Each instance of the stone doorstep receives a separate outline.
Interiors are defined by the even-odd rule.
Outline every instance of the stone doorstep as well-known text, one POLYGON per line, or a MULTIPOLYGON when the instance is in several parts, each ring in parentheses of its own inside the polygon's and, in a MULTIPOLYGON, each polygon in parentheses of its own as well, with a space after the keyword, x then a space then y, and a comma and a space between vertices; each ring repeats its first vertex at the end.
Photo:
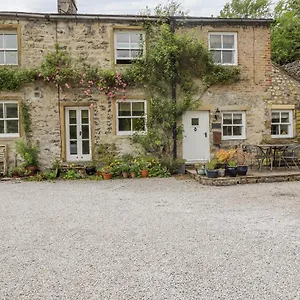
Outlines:
POLYGON ((300 171, 291 173, 292 172, 287 172, 280 174, 272 174, 270 171, 270 174, 253 175, 233 177, 228 177, 210 178, 196 174, 194 170, 185 170, 189 175, 200 183, 204 185, 219 186, 227 186, 241 184, 267 183, 278 182, 296 181, 300 181, 300 171))

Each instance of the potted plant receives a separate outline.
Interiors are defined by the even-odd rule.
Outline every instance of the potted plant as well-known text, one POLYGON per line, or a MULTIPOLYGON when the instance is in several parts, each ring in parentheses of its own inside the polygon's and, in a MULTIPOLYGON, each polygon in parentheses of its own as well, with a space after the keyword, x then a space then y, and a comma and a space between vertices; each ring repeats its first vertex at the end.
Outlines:
POLYGON ((205 166, 204 164, 199 164, 197 171, 198 175, 202 175, 200 176, 206 175, 205 166))
POLYGON ((24 166, 26 170, 30 171, 31 174, 36 174, 38 170, 38 164, 39 166, 38 159, 39 149, 37 145, 33 145, 30 141, 24 141, 23 139, 19 139, 15 144, 16 151, 21 157, 24 161, 24 166))
POLYGON ((91 162, 93 163, 91 163, 86 166, 85 165, 85 170, 87 175, 94 175, 96 172, 96 168, 95 163, 91 162))
POLYGON ((248 168, 248 164, 251 163, 252 157, 251 153, 245 152, 241 145, 240 147, 238 147, 234 155, 234 159, 236 160, 237 164, 237 174, 241 176, 245 176, 247 174, 248 168))
POLYGON ((139 167, 136 162, 133 162, 130 166, 130 172, 131 178, 135 178, 137 174, 138 174, 140 169, 139 168, 139 167))
POLYGON ((112 179, 112 167, 109 165, 105 165, 107 166, 103 166, 101 169, 101 173, 103 177, 103 179, 108 180, 108 179, 112 179))
POLYGON ((53 163, 51 169, 51 171, 55 173, 56 174, 56 178, 60 177, 61 171, 61 162, 59 158, 56 158, 53 163))
POLYGON ((22 167, 14 167, 10 169, 9 176, 15 178, 23 177, 25 174, 25 169, 22 167))
POLYGON ((233 160, 232 160, 228 162, 227 167, 227 172, 230 177, 236 177, 237 175, 237 169, 236 162, 233 160))
POLYGON ((215 169, 216 165, 217 165, 217 161, 216 160, 213 160, 209 161, 206 165, 206 174, 208 178, 217 178, 218 176, 218 170, 215 169))
POLYGON ((217 162, 216 168, 219 169, 225 169, 229 161, 232 160, 232 159, 234 155, 236 150, 234 149, 219 149, 215 154, 215 155, 217 162))
POLYGON ((120 166, 120 168, 123 178, 128 178, 130 170, 130 166, 129 163, 126 162, 122 162, 120 166))
POLYGON ((149 163, 143 159, 142 159, 137 162, 141 176, 144 178, 148 176, 149 168, 148 170, 149 164, 149 163))

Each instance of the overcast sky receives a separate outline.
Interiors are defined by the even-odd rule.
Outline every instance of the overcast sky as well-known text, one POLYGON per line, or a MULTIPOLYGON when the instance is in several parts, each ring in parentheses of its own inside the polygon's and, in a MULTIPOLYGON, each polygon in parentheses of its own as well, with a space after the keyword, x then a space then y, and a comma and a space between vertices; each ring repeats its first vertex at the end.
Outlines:
MULTIPOLYGON (((159 0, 155 1, 147 0, 132 1, 124 0, 106 1, 108 0, 77 0, 78 13, 105 14, 137 14, 148 5, 151 9, 158 4, 168 2, 165 0, 159 0)), ((18 0, 10 1, 0 0, 0 11, 38 12, 43 12, 47 13, 52 12, 57 12, 57 0, 18 0)), ((188 10, 190 16, 206 17, 212 15, 217 16, 227 0, 182 0, 182 6, 184 10, 188 10)))

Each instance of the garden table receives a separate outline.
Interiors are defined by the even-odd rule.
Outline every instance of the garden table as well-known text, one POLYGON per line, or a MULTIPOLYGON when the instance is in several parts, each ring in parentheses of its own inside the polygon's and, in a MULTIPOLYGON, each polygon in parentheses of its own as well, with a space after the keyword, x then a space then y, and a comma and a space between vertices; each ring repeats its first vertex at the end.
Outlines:
POLYGON ((261 151, 261 155, 262 165, 265 163, 270 166, 271 171, 272 171, 274 164, 274 162, 278 162, 280 159, 280 158, 284 152, 291 144, 258 144, 260 145, 256 145, 260 150, 261 151))

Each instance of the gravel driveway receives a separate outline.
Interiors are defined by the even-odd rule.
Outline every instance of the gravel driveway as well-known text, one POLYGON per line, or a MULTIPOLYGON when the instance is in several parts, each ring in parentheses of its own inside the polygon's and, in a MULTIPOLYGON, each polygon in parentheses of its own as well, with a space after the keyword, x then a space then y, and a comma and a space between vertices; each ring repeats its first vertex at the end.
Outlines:
POLYGON ((170 179, 115 180, 111 181, 72 181, 52 183, 44 182, 0 182, 0 299, 95 299, 99 300, 110 299, 168 299, 273 299, 300 299, 300 182, 223 187, 208 187, 191 180, 170 179))

